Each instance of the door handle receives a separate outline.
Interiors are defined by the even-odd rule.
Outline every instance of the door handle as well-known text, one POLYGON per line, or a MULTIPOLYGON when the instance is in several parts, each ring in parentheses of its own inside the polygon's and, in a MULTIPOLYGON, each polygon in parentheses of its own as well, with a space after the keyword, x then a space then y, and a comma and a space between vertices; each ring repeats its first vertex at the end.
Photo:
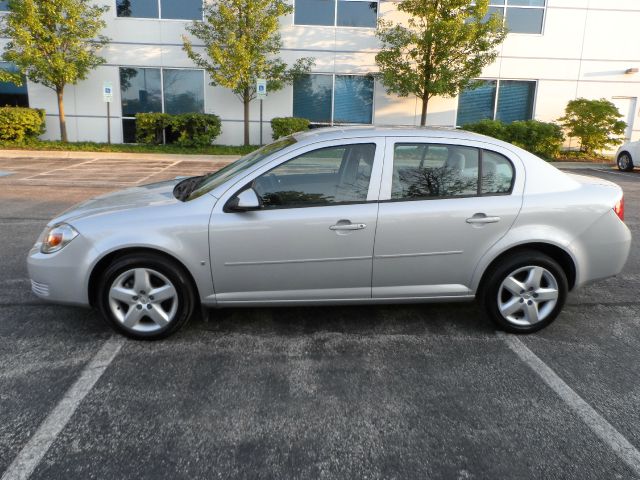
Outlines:
POLYGON ((501 218, 497 216, 488 216, 483 213, 477 213, 471 217, 466 219, 466 223, 474 225, 479 224, 487 224, 500 222, 501 218))
POLYGON ((352 223, 349 221, 345 221, 341 220, 336 224, 329 227, 330 230, 335 231, 349 231, 360 230, 365 229, 367 225, 363 223, 352 223))

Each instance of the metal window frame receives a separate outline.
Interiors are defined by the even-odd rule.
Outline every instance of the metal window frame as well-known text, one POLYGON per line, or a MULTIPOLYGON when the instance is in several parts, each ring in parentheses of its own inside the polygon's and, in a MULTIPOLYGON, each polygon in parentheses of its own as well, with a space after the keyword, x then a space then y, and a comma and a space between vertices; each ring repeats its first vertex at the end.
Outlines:
POLYGON ((380 16, 380 6, 383 0, 334 0, 334 21, 332 25, 321 25, 298 23, 295 22, 295 5, 297 0, 294 0, 293 3, 294 9, 292 14, 293 16, 293 26, 306 26, 324 28, 356 29, 367 30, 371 30, 377 28, 377 24, 380 16), (376 10, 376 25, 372 27, 344 26, 337 25, 338 15, 338 1, 349 2, 377 3, 378 7, 376 10))
MULTIPOLYGON (((312 121, 311 123, 317 125, 322 125, 335 126, 335 94, 336 76, 368 77, 370 74, 348 73, 337 73, 313 72, 304 75, 315 75, 332 76, 331 108, 331 118, 329 122, 316 122, 312 121)), ((338 124, 347 126, 354 125, 374 125, 375 111, 376 83, 374 77, 372 94, 371 113, 371 123, 342 123, 338 124)))
MULTIPOLYGON (((491 120, 497 120, 497 113, 500 88, 502 81, 512 81, 532 83, 535 83, 534 94, 532 105, 531 119, 535 119, 535 113, 537 105, 539 86, 540 80, 536 79, 508 78, 486 77, 476 79, 476 80, 489 82, 494 81, 496 82, 496 91, 494 101, 494 106, 491 120)), ((458 95, 458 101, 455 112, 455 116, 454 127, 459 128, 462 126, 458 124, 459 105, 460 93, 458 95)))
POLYGON ((503 25, 506 25, 507 11, 509 9, 518 9, 543 10, 543 15, 541 29, 540 33, 513 32, 509 32, 509 35, 515 35, 542 36, 545 34, 547 13, 548 7, 548 0, 545 0, 544 5, 540 6, 514 5, 508 5, 508 0, 504 0, 504 3, 500 4, 495 3, 490 0, 489 5, 491 7, 498 7, 502 8, 504 14, 503 17, 503 25))
POLYGON ((117 15, 117 0, 113 0, 114 4, 113 13, 115 19, 120 19, 122 18, 132 20, 142 20, 140 21, 158 20, 172 22, 188 22, 200 20, 200 21, 204 21, 204 11, 206 0, 201 0, 201 9, 202 13, 200 18, 192 19, 186 19, 164 18, 162 16, 162 0, 157 0, 158 10, 158 17, 122 17, 117 15))
MULTIPOLYGON (((164 79, 164 70, 179 70, 198 71, 202 72, 203 78, 203 113, 207 112, 206 80, 206 73, 204 69, 200 68, 163 67, 157 66, 144 66, 122 65, 118 65, 118 87, 120 94, 120 106, 121 110, 120 112, 121 128, 123 128, 122 120, 135 120, 135 116, 125 116, 122 111, 122 86, 120 80, 120 70, 124 68, 149 69, 160 70, 160 83, 161 105, 161 112, 154 112, 157 113, 166 113, 165 104, 164 79)), ((122 130, 122 137, 124 140, 124 133, 122 130)))

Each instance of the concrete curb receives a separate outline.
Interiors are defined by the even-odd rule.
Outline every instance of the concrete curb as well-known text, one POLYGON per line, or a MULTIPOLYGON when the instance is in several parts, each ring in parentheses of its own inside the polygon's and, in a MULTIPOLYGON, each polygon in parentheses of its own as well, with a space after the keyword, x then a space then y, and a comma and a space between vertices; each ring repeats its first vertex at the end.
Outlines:
POLYGON ((562 169, 610 169, 616 167, 615 163, 608 163, 586 162, 548 162, 557 168, 562 169))
POLYGON ((222 161, 233 161, 238 159, 241 155, 192 155, 170 154, 140 153, 110 152, 87 152, 65 151, 15 150, 0 150, 0 158, 14 159, 19 158, 71 159, 85 160, 96 159, 113 159, 153 161, 161 160, 182 161, 192 161, 196 162, 209 161, 213 162, 222 161))

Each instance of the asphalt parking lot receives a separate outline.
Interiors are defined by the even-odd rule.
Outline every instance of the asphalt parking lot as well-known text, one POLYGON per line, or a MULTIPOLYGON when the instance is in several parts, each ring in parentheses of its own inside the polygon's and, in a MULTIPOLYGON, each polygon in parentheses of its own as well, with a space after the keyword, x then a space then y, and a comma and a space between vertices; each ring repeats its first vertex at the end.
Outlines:
MULTIPOLYGON (((615 181, 625 189, 627 223, 635 235, 631 256, 623 274, 572 293, 563 314, 553 325, 535 335, 516 337, 498 334, 474 304, 229 310, 195 322, 165 342, 143 343, 114 337, 93 311, 45 304, 30 294, 24 257, 49 218, 73 204, 108 190, 110 181, 32 179, 46 171, 46 166, 0 178, 0 429, 0 474, 3 478, 51 479, 336 478, 431 478, 464 479, 526 478, 619 479, 640 478, 640 256, 637 245, 640 234, 640 172, 622 173, 598 168, 577 171, 615 181)), ((178 164, 146 178, 180 174, 178 164)), ((15 169, 10 162, 0 163, 0 170, 15 169)))

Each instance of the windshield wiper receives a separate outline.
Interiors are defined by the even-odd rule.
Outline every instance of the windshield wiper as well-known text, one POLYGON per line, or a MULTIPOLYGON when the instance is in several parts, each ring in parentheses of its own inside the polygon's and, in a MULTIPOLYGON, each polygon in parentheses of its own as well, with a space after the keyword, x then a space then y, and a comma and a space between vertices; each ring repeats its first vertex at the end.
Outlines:
POLYGON ((183 202, 187 199, 192 192, 198 187, 205 176, 201 174, 200 176, 190 177, 183 180, 176 184, 173 190, 173 195, 179 200, 183 202))

